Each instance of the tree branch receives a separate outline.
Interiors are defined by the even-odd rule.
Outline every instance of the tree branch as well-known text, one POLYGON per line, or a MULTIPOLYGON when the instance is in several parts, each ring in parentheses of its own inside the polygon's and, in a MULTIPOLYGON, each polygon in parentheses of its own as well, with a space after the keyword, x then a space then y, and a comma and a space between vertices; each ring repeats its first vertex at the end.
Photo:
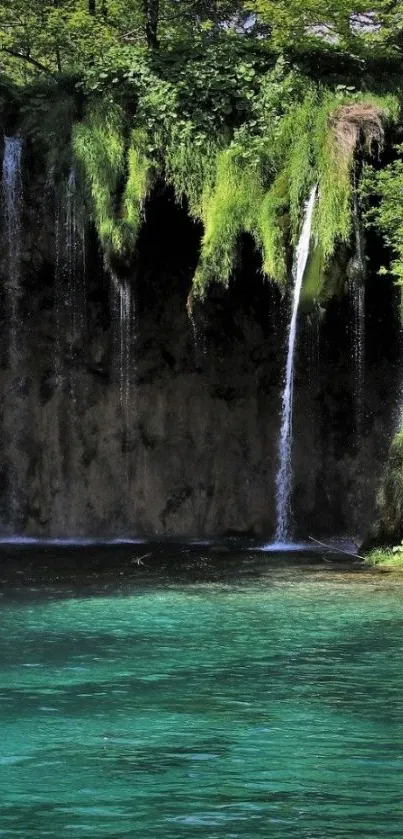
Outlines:
POLYGON ((11 49, 10 48, 0 47, 0 51, 10 56, 11 57, 20 59, 30 64, 35 67, 39 70, 48 74, 55 78, 56 78, 56 74, 43 64, 39 61, 23 53, 18 52, 11 49))

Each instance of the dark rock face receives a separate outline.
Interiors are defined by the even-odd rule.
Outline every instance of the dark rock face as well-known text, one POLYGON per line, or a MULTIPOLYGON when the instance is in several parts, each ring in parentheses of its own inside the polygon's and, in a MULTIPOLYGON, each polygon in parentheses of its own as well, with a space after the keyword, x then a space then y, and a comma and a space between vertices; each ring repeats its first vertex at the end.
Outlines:
MULTIPOLYGON (((178 535, 207 536, 241 533, 271 538, 275 528, 275 483, 281 392, 289 311, 276 290, 262 281, 251 243, 243 242, 239 273, 228 292, 214 288, 208 301, 195 309, 196 337, 185 307, 201 233, 167 195, 154 198, 147 210, 147 219, 135 264, 127 274, 136 304, 130 362, 130 399, 124 420, 118 367, 119 325, 111 306, 110 281, 93 240, 87 241, 85 326, 67 310, 64 296, 56 318, 54 217, 45 197, 45 184, 26 189, 19 334, 21 359, 18 376, 11 377, 7 357, 7 324, 3 316, 0 382, 3 408, 0 474, 3 490, 0 511, 1 530, 46 536, 178 535), (9 522, 10 492, 18 496, 18 521, 9 522), (10 468, 10 444, 13 449, 13 464, 10 468)), ((295 388, 294 437, 294 529, 299 536, 364 532, 369 525, 385 454, 392 434, 396 370, 396 343, 390 289, 380 289, 380 279, 370 282, 367 297, 367 361, 362 430, 359 441, 354 429, 354 373, 352 357, 351 314, 348 300, 331 303, 320 324, 315 314, 301 316, 295 388)))

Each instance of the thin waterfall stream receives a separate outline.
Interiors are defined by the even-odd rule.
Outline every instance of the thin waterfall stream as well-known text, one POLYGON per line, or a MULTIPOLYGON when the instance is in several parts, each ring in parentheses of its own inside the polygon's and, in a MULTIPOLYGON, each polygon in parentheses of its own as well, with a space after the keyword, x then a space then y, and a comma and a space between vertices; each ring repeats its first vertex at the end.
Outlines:
POLYGON ((295 353, 297 333, 297 319, 301 289, 309 254, 313 214, 316 200, 317 188, 315 184, 306 207, 304 222, 297 248, 293 273, 294 279, 294 287, 291 320, 289 329, 288 346, 284 387, 282 399, 282 417, 279 444, 279 467, 276 478, 276 525, 275 542, 284 544, 290 537, 290 502, 292 483, 292 432, 295 353))
POLYGON ((112 287, 112 302, 115 337, 115 355, 114 359, 115 375, 119 388, 119 399, 122 418, 123 437, 125 441, 130 431, 132 412, 132 384, 135 371, 135 360, 133 355, 134 327, 135 318, 134 299, 130 283, 125 280, 118 280, 116 276, 111 273, 112 287))
POLYGON ((9 323, 9 361, 11 369, 15 369, 18 364, 19 299, 21 294, 20 284, 21 242, 21 214, 22 192, 21 170, 22 144, 22 138, 16 137, 5 137, 2 179, 3 177, 3 207, 5 224, 8 274, 6 283, 9 323))
POLYGON ((74 377, 74 359, 77 348, 82 346, 85 338, 87 317, 86 310, 86 285, 84 231, 78 211, 76 177, 73 166, 64 185, 56 199, 55 283, 54 300, 56 327, 55 373, 58 384, 61 388, 66 380, 71 402, 74 406, 76 400, 74 377))
POLYGON ((79 372, 86 345, 87 333, 87 303, 84 219, 78 193, 75 168, 71 166, 69 173, 61 183, 53 184, 55 205, 55 263, 53 308, 55 332, 53 363, 55 382, 58 392, 58 407, 52 420, 57 431, 54 436, 50 435, 54 441, 54 482, 55 490, 53 503, 60 517, 71 526, 74 521, 76 497, 75 485, 80 468, 81 443, 80 438, 80 414, 85 408, 85 386, 79 372))
POLYGON ((8 443, 7 516, 9 525, 13 533, 18 529, 20 515, 20 493, 18 485, 19 463, 19 445, 22 432, 22 409, 20 389, 22 330, 22 321, 20 309, 21 287, 21 258, 22 224, 21 220, 22 206, 22 184, 21 167, 23 144, 20 136, 4 137, 4 153, 2 171, 3 203, 3 214, 5 230, 5 256, 7 276, 5 287, 5 305, 8 322, 8 363, 12 385, 12 395, 8 400, 5 413, 6 417, 8 443))
POLYGON ((364 249, 360 220, 358 197, 355 189, 353 210, 355 241, 355 256, 353 264, 353 272, 350 284, 354 320, 353 327, 354 395, 355 425, 358 449, 361 450, 361 444, 364 402, 365 374, 365 272, 364 249))

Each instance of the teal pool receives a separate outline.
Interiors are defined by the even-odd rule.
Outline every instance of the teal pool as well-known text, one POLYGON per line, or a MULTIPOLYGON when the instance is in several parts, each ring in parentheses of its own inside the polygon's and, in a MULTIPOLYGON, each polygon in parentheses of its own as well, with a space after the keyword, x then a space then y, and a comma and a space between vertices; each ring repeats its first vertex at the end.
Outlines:
POLYGON ((194 583, 135 584, 84 595, 55 592, 45 597, 40 588, 24 598, 3 596, 1 603, 0 650, 0 837, 72 839, 90 836, 117 839, 121 837, 227 839, 331 839, 403 837, 403 582, 396 577, 326 572, 310 569, 269 567, 255 578, 240 574, 240 581, 194 583))

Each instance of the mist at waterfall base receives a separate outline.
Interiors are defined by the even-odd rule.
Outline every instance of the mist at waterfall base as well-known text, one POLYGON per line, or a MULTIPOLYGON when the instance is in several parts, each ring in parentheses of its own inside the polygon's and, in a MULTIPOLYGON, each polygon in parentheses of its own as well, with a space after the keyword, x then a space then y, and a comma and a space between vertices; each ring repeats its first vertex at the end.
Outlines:
MULTIPOLYGON (((306 314, 298 311, 297 289, 301 287, 308 252, 314 196, 310 197, 298 249, 299 259, 290 324, 284 323, 285 308, 276 289, 263 284, 257 270, 253 316, 239 327, 238 310, 244 319, 250 305, 243 280, 236 279, 225 294, 213 288, 211 305, 206 301, 204 319, 189 323, 186 312, 189 256, 185 250, 174 291, 162 295, 158 269, 148 267, 150 244, 167 219, 153 228, 153 216, 162 211, 151 206, 140 242, 139 282, 103 271, 96 259, 97 252, 84 226, 77 196, 76 172, 71 166, 64 183, 53 184, 51 173, 46 176, 54 224, 54 248, 48 259, 48 269, 33 269, 31 285, 27 291, 27 237, 32 201, 29 182, 22 171, 24 149, 20 138, 6 138, 3 165, 4 302, 7 315, 3 338, 4 399, 3 434, 5 445, 3 460, 6 494, 2 508, 2 541, 31 544, 38 538, 43 542, 132 541, 149 537, 220 537, 239 533, 267 542, 274 530, 274 517, 264 513, 276 494, 277 529, 273 550, 293 545, 292 536, 321 535, 315 526, 298 524, 301 493, 300 431, 308 407, 313 439, 320 431, 317 406, 321 400, 328 363, 317 313, 308 316, 316 324, 309 337, 309 403, 300 404, 302 379, 297 366, 305 362, 306 314), (216 491, 222 483, 224 456, 241 453, 244 433, 250 434, 253 458, 228 486, 226 505, 219 501, 211 524, 207 523, 216 491), (253 371, 241 368, 239 352, 261 357, 255 405, 238 427, 226 412, 244 401, 253 371), (237 497, 238 508, 259 496, 257 524, 238 525, 238 512, 231 513, 231 494, 237 497), (161 513, 156 524, 141 523, 135 511, 140 497, 145 512, 158 491, 161 496, 161 513), (278 417, 277 402, 282 365, 278 345, 288 339, 282 419, 278 417), (104 516, 98 476, 112 487, 116 497, 104 516), (178 473, 195 452, 190 430, 200 445, 192 476, 178 480, 178 473), (93 471, 91 509, 86 522, 86 476, 93 471), (257 347, 244 345, 242 330, 259 338, 257 347), (182 504, 187 510, 184 528, 174 519, 182 504), (145 323, 159 296, 152 332, 145 323), (37 318, 42 318, 37 349, 32 338, 37 318), (197 413, 214 394, 206 418, 197 413), (106 418, 102 437, 95 437, 103 412, 106 418), (225 450, 218 461, 214 433, 217 426, 216 440, 225 450), (274 376, 265 359, 273 355, 276 360, 274 376), (176 390, 174 384, 178 370, 185 386, 176 390), (32 483, 36 488, 34 502, 26 499, 32 483), (178 329, 175 306, 184 313, 178 329), (94 315, 101 325, 94 338, 94 315), (169 442, 167 463, 160 462, 169 442), (44 349, 48 356, 35 369, 44 349), (36 307, 35 294, 45 301, 36 307), (189 417, 181 419, 184 405, 189 417), (149 403, 144 414, 144 394, 149 403)), ((372 386, 364 377, 366 313, 358 283, 353 290, 353 313, 349 313, 356 352, 346 362, 346 391, 352 393, 345 407, 355 425, 348 445, 367 447, 365 421, 365 390, 372 386)), ((329 525, 330 535, 356 534, 355 530, 329 525)), ((328 320, 337 318, 337 305, 329 304, 328 320)), ((176 220, 172 203, 167 203, 168 218, 176 220)), ((164 241, 164 263, 172 259, 164 241)), ((179 248, 168 228, 176 258, 179 248)), ((189 245, 197 253, 197 240, 189 245)), ((363 472, 368 455, 362 456, 363 472)))

